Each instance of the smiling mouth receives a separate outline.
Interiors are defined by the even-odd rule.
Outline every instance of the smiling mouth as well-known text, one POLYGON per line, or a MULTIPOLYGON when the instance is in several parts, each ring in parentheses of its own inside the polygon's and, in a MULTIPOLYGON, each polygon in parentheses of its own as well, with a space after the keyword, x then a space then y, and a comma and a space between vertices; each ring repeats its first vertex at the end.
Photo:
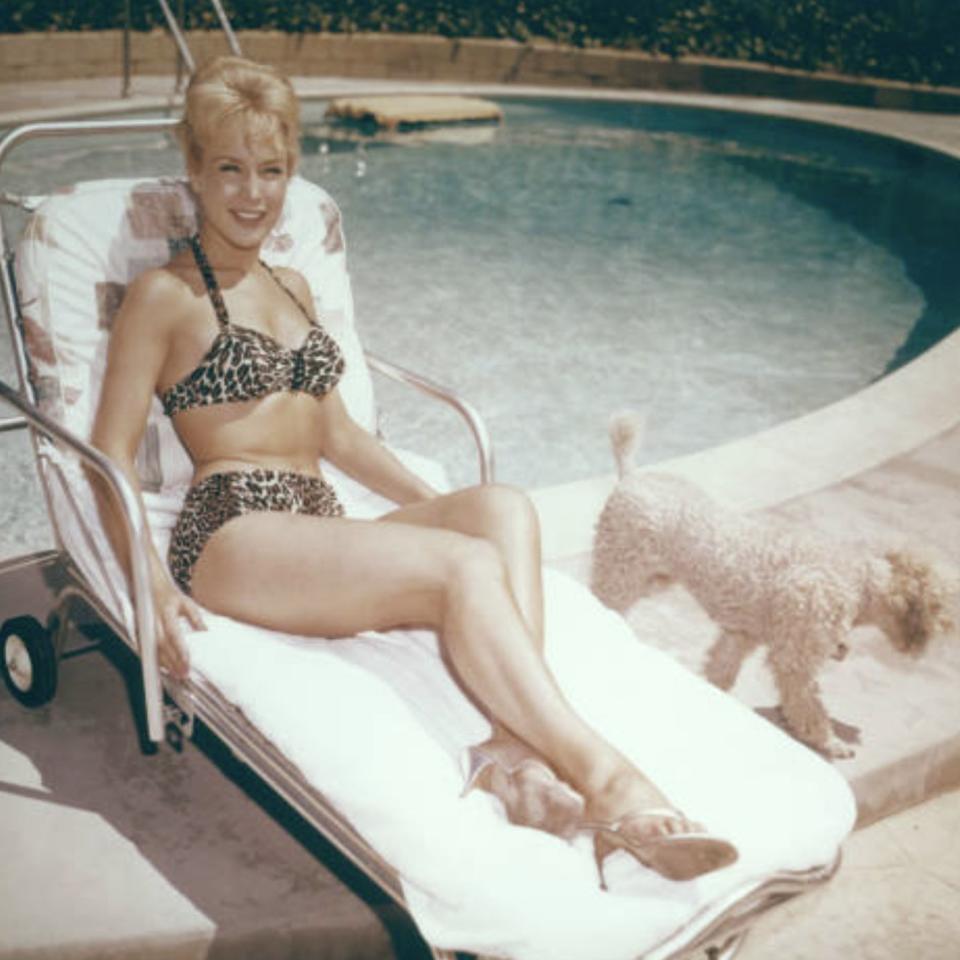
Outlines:
POLYGON ((261 220, 265 215, 265 211, 255 212, 250 212, 234 211, 233 215, 239 220, 252 223, 261 220))

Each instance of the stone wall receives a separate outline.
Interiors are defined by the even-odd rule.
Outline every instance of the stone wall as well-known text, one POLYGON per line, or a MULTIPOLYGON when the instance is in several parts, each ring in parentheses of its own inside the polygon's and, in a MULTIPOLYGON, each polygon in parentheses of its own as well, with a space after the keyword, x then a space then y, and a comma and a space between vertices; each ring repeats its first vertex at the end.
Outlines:
MULTIPOLYGON (((810 73, 761 65, 699 58, 672 59, 625 51, 566 47, 553 44, 476 39, 449 39, 435 36, 384 34, 291 34, 272 31, 239 32, 238 38, 245 55, 281 66, 289 75, 530 84, 534 85, 669 90, 772 97, 913 110, 960 113, 960 90, 810 73)), ((123 39, 122 31, 0 34, 0 85, 32 81, 119 75, 122 71, 123 39)), ((165 31, 130 34, 132 75, 167 75, 175 70, 175 46, 165 31)), ((199 31, 188 34, 190 49, 198 63, 227 49, 221 33, 199 31)))

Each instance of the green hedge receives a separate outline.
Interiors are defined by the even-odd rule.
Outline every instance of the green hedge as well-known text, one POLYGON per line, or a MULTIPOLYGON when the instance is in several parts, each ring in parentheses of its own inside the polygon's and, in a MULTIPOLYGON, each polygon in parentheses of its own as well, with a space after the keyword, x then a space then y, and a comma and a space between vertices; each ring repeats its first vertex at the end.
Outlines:
MULTIPOLYGON (((383 31, 438 34, 454 37, 543 38, 571 44, 620 46, 673 56, 692 54, 762 62, 791 67, 960 86, 960 3, 955 0, 608 0, 411 0, 402 3, 383 0, 224 0, 235 29, 267 28, 288 31, 383 31)), ((0 33, 53 30, 107 29, 123 27, 125 5, 119 0, 1 0, 0 33)), ((163 25, 159 5, 149 0, 131 0, 133 28, 140 30, 163 25)), ((217 26, 213 6, 192 0, 188 27, 217 26)))

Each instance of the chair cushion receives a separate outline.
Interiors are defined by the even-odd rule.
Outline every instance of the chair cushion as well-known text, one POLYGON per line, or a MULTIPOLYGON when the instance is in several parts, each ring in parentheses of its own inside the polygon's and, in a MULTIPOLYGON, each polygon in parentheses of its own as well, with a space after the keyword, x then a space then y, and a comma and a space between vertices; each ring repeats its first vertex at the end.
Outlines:
MULTIPOLYGON (((153 179, 89 181, 46 198, 26 227, 17 252, 17 275, 31 376, 40 409, 86 439, 90 435, 104 369, 109 329, 129 282, 143 270, 164 264, 196 228, 195 200, 183 179, 153 179)), ((376 425, 371 379, 353 323, 353 308, 339 208, 325 190, 298 177, 291 182, 281 219, 265 243, 262 256, 271 265, 295 268, 309 281, 319 319, 343 349, 348 365, 339 388, 353 417, 369 430, 376 425)), ((142 487, 149 491, 188 484, 192 470, 189 458, 155 398, 137 460, 142 487)))

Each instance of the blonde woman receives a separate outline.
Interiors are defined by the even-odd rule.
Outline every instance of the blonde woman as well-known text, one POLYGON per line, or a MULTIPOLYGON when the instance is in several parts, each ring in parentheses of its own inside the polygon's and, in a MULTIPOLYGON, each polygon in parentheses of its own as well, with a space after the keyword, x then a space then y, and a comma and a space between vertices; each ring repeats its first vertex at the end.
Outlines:
POLYGON ((168 564, 152 554, 152 584, 158 613, 161 666, 178 676, 190 669, 179 620, 202 628, 201 608, 281 631, 330 638, 406 625, 435 627, 459 681, 492 719, 496 736, 474 750, 470 784, 500 795, 513 819, 560 832, 592 830, 600 874, 607 853, 621 847, 662 875, 681 880, 727 865, 738 856, 729 842, 705 834, 665 802, 659 790, 578 716, 564 698, 545 664, 539 536, 535 511, 523 493, 503 486, 479 486, 440 496, 349 417, 336 386, 345 365, 337 345, 316 320, 307 282, 294 271, 267 268, 259 250, 283 209, 287 185, 298 164, 299 108, 290 83, 268 67, 237 58, 220 58, 198 72, 189 86, 180 131, 189 182, 199 210, 199 233, 165 267, 144 272, 131 284, 112 330, 108 362, 92 439, 137 484, 134 461, 153 395, 157 394, 195 465, 193 482, 172 536, 168 564), (398 506, 379 521, 349 519, 319 469, 322 457, 398 506))

